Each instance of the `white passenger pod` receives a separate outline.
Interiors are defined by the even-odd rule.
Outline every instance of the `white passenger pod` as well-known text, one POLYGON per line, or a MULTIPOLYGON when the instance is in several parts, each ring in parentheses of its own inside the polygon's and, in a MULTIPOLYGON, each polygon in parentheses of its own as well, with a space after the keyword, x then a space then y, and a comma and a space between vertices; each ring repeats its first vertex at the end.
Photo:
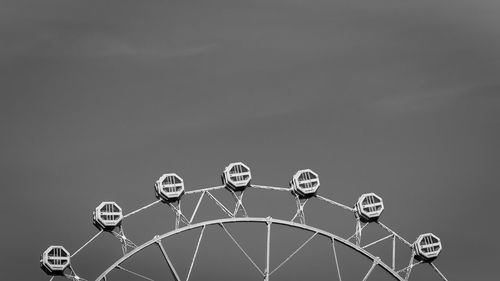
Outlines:
POLYGON ((70 264, 70 254, 64 247, 60 246, 49 246, 43 253, 41 257, 40 264, 42 269, 49 275, 63 275, 65 270, 70 264))
POLYGON ((235 191, 241 191, 245 189, 250 184, 251 178, 251 172, 248 166, 241 162, 235 162, 237 163, 232 163, 227 166, 224 170, 222 176, 222 180, 223 184, 235 191))
POLYGON ((167 173, 169 174, 164 174, 156 181, 155 186, 155 193, 156 197, 164 202, 171 202, 178 201, 184 193, 184 184, 183 179, 174 173, 167 173))
POLYGON ((318 174, 317 174, 310 169, 303 169, 305 170, 300 170, 296 172, 293 176, 291 182, 290 180, 290 185, 292 193, 302 198, 307 198, 315 195, 317 190, 320 185, 318 174))
POLYGON ((110 231, 121 224, 123 217, 122 208, 116 203, 111 201, 103 202, 97 206, 93 213, 93 222, 96 227, 101 230, 110 231))
POLYGON ((384 209, 383 199, 374 193, 368 193, 360 196, 355 206, 355 210, 356 214, 362 222, 372 222, 378 220, 381 214, 384 209))
POLYGON ((442 249, 442 245, 440 239, 432 233, 427 233, 419 236, 416 240, 413 245, 417 259, 425 262, 429 262, 433 260, 438 256, 442 249))

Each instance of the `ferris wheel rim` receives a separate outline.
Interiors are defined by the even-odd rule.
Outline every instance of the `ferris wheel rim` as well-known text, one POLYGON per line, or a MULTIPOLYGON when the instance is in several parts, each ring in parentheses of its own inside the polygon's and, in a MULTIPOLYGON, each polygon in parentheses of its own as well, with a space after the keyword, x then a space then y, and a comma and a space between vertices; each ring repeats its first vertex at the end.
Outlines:
MULTIPOLYGON (((393 230, 377 219, 375 220, 362 221, 358 212, 360 201, 353 208, 318 194, 311 195, 305 198, 294 192, 292 188, 273 186, 249 184, 247 188, 259 189, 270 191, 291 192, 295 197, 297 208, 295 215, 291 220, 257 217, 248 217, 242 201, 244 190, 235 191, 226 185, 208 187, 182 192, 187 195, 200 193, 195 207, 189 219, 182 213, 180 196, 176 201, 169 201, 157 196, 157 200, 124 215, 120 212, 123 220, 162 202, 167 204, 176 215, 176 224, 174 229, 143 243, 139 247, 125 236, 121 223, 115 223, 116 231, 109 228, 100 228, 99 232, 71 255, 73 257, 103 233, 108 232, 120 240, 122 246, 123 256, 103 272, 96 280, 107 280, 107 276, 113 269, 120 269, 147 280, 151 279, 122 267, 120 264, 142 250, 156 243, 166 260, 175 280, 181 281, 171 261, 162 244, 163 239, 183 232, 202 227, 198 242, 186 280, 189 278, 200 243, 206 226, 219 224, 266 280, 313 238, 318 234, 324 237, 330 238, 339 280, 342 280, 335 248, 335 241, 347 246, 351 249, 372 261, 372 264, 362 281, 366 281, 377 265, 390 274, 394 279, 403 281, 408 280, 413 267, 425 263, 429 264, 436 273, 440 276, 443 281, 447 281, 447 279, 434 263, 432 257, 425 260, 421 259, 423 255, 416 253, 420 244, 409 242, 393 230), (336 207, 355 213, 356 221, 356 232, 347 239, 316 227, 306 225, 303 207, 309 200, 316 198, 336 207), (225 228, 224 223, 250 222, 261 223, 267 222, 268 241, 267 250, 267 263, 264 271, 259 267, 225 228), (269 265, 269 252, 270 230, 272 222, 279 224, 315 233, 279 265, 271 271, 269 265), (192 222, 196 215, 200 204, 204 198, 210 198, 230 218, 222 218, 204 221, 194 224, 192 222), (392 267, 383 261, 364 249, 392 237, 392 267), (386 236, 361 247, 361 230, 371 222, 377 224, 390 234, 386 236), (395 260, 396 239, 402 242, 411 250, 410 262, 407 266, 396 271, 395 260), (231 211, 210 192, 212 191, 226 189, 231 192, 235 200, 235 210, 231 211), (239 207, 243 210, 244 216, 237 216, 239 207), (294 222, 297 218, 301 223, 294 222), (180 227, 181 222, 186 226, 180 227), (355 238, 355 242, 350 241, 355 238)), ((68 263, 64 271, 58 273, 71 280, 86 280, 77 275, 72 265, 68 263)), ((52 275, 50 281, 57 275, 50 271, 51 267, 43 263, 42 258, 40 261, 42 268, 47 274, 52 275)), ((98 218, 103 219, 94 213, 94 223, 98 218)), ((111 204, 118 205, 114 202, 104 202, 111 204)), ((431 232, 423 235, 433 235, 431 232)), ((58 248, 62 246, 53 246, 58 248)))
POLYGON ((105 279, 110 272, 119 267, 122 263, 149 246, 159 243, 164 239, 185 232, 199 228, 203 228, 207 226, 228 224, 235 223, 253 223, 276 224, 306 231, 313 232, 324 237, 332 239, 332 243, 336 241, 361 254, 383 269, 397 280, 404 281, 405 279, 389 266, 380 259, 369 252, 362 247, 355 244, 345 239, 325 230, 311 226, 290 221, 268 217, 234 217, 228 218, 209 220, 184 226, 159 235, 154 236, 151 240, 145 242, 122 256, 106 269, 102 274, 97 277, 96 281, 101 281, 105 279))

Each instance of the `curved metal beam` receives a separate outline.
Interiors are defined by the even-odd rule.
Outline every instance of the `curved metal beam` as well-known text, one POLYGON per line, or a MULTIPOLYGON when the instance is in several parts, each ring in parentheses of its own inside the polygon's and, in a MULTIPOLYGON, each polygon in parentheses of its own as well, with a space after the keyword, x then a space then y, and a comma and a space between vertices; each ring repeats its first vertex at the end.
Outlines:
POLYGON ((240 223, 244 222, 253 223, 263 223, 265 224, 269 222, 294 228, 297 228, 318 234, 336 241, 352 249, 373 261, 378 260, 377 265, 381 267, 392 276, 398 280, 403 281, 405 280, 389 266, 367 251, 360 247, 348 241, 329 232, 311 226, 305 225, 283 220, 270 218, 248 217, 244 218, 231 218, 212 220, 190 225, 180 228, 174 230, 161 235, 157 235, 152 239, 137 247, 119 259, 104 271, 95 281, 102 281, 114 269, 126 260, 130 258, 140 251, 168 237, 184 232, 195 229, 212 225, 231 223, 240 223))

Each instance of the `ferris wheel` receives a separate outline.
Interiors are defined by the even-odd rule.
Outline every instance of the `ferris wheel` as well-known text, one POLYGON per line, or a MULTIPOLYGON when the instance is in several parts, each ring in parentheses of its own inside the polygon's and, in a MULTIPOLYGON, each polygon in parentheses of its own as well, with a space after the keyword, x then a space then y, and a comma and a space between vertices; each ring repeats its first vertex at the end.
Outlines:
POLYGON ((440 279, 448 281, 437 267, 435 261, 442 249, 441 241, 435 234, 429 233, 420 234, 414 241, 410 242, 381 222, 380 217, 385 208, 382 198, 374 193, 362 194, 351 207, 319 195, 320 180, 318 174, 310 169, 299 170, 292 176, 288 187, 269 186, 253 184, 250 168, 242 162, 230 163, 224 170, 221 177, 222 185, 191 190, 185 190, 184 180, 175 173, 165 173, 154 183, 154 191, 157 200, 126 214, 115 201, 103 201, 92 212, 92 222, 99 231, 72 254, 64 246, 52 245, 41 254, 40 265, 42 270, 49 275, 51 281, 56 278, 74 280, 90 280, 88 276, 81 276, 77 274, 75 265, 71 262, 74 257, 103 234, 113 235, 119 242, 123 254, 94 280, 101 281, 115 280, 111 277, 114 271, 122 271, 139 280, 154 280, 145 273, 128 269, 124 264, 146 248, 157 247, 175 281, 189 281, 196 268, 197 259, 206 229, 216 227, 221 228, 224 235, 238 248, 241 253, 264 280, 269 281, 275 273, 287 263, 316 237, 323 237, 327 243, 323 246, 331 251, 332 263, 335 267, 336 277, 339 281, 345 280, 337 252, 340 244, 356 254, 366 258, 370 261, 370 266, 363 274, 362 281, 369 280, 375 268, 380 267, 393 280, 408 281, 414 267, 430 266, 440 279), (123 226, 127 219, 157 204, 163 204, 169 207, 175 216, 175 224, 173 229, 163 234, 155 236, 142 244, 136 243, 126 236, 123 226), (269 217, 252 217, 244 204, 244 193, 252 189, 273 192, 289 193, 288 198, 295 201, 295 212, 285 219, 269 217), (320 202, 325 203, 330 208, 340 210, 348 214, 354 214, 354 233, 346 237, 334 234, 319 227, 306 224, 305 206, 320 202), (270 258, 272 254, 271 237, 271 229, 278 226, 308 233, 309 237, 277 265, 271 268, 270 258), (260 265, 255 261, 230 230, 228 226, 235 224, 250 224, 259 225, 265 229, 265 263, 260 265), (187 273, 181 276, 164 245, 168 238, 182 235, 192 231, 198 231, 196 246, 192 254, 187 273), (200 204, 208 200, 217 207, 223 217, 197 222, 200 204), (376 240, 364 241, 363 231, 367 225, 377 226, 386 234, 376 240), (380 258, 370 251, 371 247, 389 240, 390 258, 380 258), (230 208, 214 195, 217 191, 229 193, 235 206, 230 208), (180 204, 188 197, 194 197, 196 203, 188 216, 180 204), (405 253, 396 253, 396 242, 403 244, 405 253), (397 264, 405 264, 398 268, 397 264))

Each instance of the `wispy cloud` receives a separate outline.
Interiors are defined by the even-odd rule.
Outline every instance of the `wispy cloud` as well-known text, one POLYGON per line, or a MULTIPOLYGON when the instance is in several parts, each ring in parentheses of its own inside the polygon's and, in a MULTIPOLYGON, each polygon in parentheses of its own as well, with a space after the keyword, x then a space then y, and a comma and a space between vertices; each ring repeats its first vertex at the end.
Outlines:
POLYGON ((420 111, 428 110, 451 103, 457 98, 462 95, 465 91, 454 88, 447 88, 445 89, 439 89, 423 92, 423 91, 386 96, 373 102, 372 105, 378 108, 389 110, 405 112, 420 111))
POLYGON ((142 57, 148 57, 162 59, 185 57, 194 56, 210 52, 216 49, 217 45, 212 43, 194 46, 176 47, 152 48, 117 40, 87 40, 84 45, 81 45, 69 51, 69 55, 78 55, 99 57, 104 56, 119 56, 142 57))
POLYGON ((81 34, 75 37, 67 34, 51 30, 44 30, 33 34, 30 32, 23 33, 21 37, 17 37, 11 36, 5 40, 7 43, 0 46, 0 55, 5 56, 59 57, 63 56, 72 57, 110 57, 114 56, 164 59, 195 56, 213 51, 217 48, 217 44, 213 43, 208 43, 197 45, 179 45, 175 46, 156 44, 153 47, 120 38, 116 38, 105 36, 101 36, 94 34, 81 34))

